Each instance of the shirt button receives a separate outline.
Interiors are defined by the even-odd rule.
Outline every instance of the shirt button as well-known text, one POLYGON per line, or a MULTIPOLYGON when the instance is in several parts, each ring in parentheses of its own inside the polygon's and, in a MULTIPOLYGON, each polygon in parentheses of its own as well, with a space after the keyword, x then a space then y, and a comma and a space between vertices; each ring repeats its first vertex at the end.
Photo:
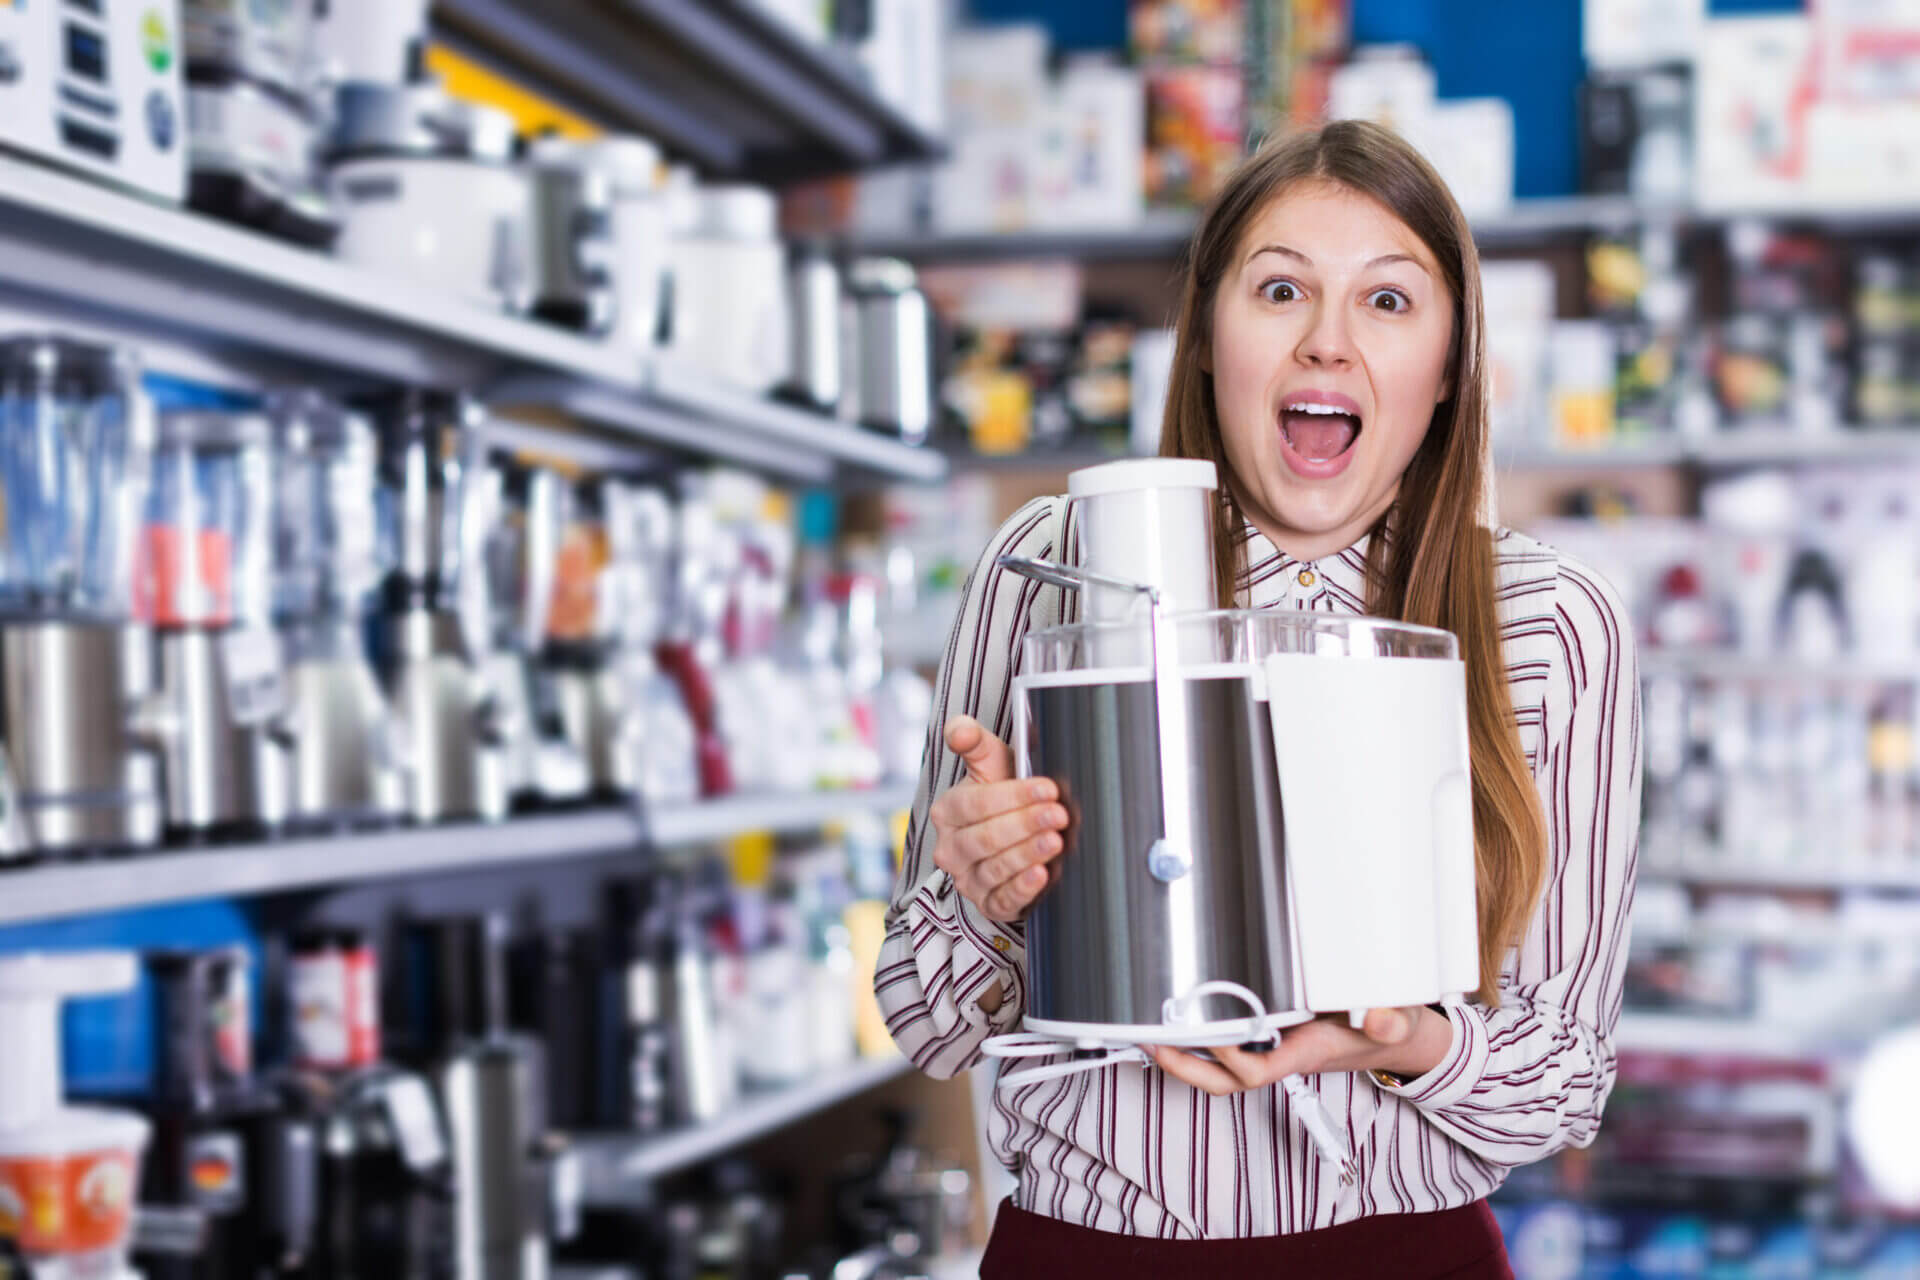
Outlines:
POLYGON ((1011 941, 1007 938, 1003 936, 995 936, 992 940, 992 944, 997 951, 1004 953, 1008 952, 1011 948, 1011 941))
POLYGON ((1302 567, 1297 576, 1297 583, 1304 588, 1310 588, 1315 585, 1316 577, 1312 570, 1302 567))

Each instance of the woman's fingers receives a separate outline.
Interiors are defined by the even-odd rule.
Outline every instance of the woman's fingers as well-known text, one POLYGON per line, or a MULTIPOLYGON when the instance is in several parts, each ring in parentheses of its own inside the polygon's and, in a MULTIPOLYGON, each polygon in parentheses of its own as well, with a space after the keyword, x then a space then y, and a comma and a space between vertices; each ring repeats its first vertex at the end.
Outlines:
POLYGON ((943 728, 943 736, 949 749, 961 756, 967 767, 969 778, 977 782, 997 782, 1012 778, 1014 773, 1012 754, 1009 747, 971 716, 955 716, 943 728))
POLYGON ((1013 879, 997 886, 975 899, 982 907, 988 919, 1009 923, 1022 917, 1048 883, 1048 875, 1045 866, 1036 866, 1028 869, 1013 879))
POLYGON ((963 783, 947 789, 934 802, 930 810, 930 818, 941 831, 957 831, 974 826, 1003 814, 1014 812, 1031 805, 1053 803, 1058 797, 1058 788, 1051 779, 1032 778, 983 783, 963 783))
POLYGON ((1061 853, 1064 847, 1064 840, 1058 832, 1047 829, 977 863, 974 869, 980 884, 988 890, 1013 880, 1026 871, 1050 861, 1061 853))
POLYGON ((1163 1046, 1147 1046, 1147 1050, 1157 1064, 1165 1073, 1213 1096, 1224 1096, 1243 1091, 1249 1087, 1223 1065, 1208 1062, 1182 1050, 1163 1046))

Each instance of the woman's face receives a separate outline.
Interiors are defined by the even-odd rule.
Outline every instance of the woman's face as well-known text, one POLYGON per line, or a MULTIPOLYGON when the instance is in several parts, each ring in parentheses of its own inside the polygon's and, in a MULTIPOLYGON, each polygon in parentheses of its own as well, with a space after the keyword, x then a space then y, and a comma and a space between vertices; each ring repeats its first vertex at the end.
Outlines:
POLYGON ((1356 542, 1391 505, 1403 473, 1427 433, 1436 405, 1452 393, 1446 384, 1453 331, 1453 304, 1432 254, 1407 226, 1372 199, 1335 184, 1309 181, 1282 193, 1253 220, 1214 296, 1209 364, 1234 492, 1247 517, 1282 549, 1299 559, 1317 559, 1356 542))

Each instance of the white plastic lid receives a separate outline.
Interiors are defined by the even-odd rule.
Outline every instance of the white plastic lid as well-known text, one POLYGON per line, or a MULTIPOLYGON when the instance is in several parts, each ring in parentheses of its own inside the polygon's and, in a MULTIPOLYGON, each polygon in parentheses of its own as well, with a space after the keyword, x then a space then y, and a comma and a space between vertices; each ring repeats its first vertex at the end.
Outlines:
POLYGON ((588 140, 552 137, 537 138, 531 145, 531 154, 536 159, 600 169, 607 174, 616 194, 623 198, 650 196, 662 185, 660 172, 661 150, 653 141, 634 135, 612 135, 588 140))
POLYGON ((778 200, 771 190, 748 184, 719 184, 700 187, 697 233, 704 236, 731 240, 762 241, 777 239, 778 217, 778 200))
POLYGON ((105 1151, 128 1151, 138 1158, 144 1151, 151 1135, 151 1123, 135 1112, 95 1107, 61 1107, 37 1123, 23 1128, 0 1128, 0 1159, 44 1158, 57 1159, 105 1151))
POLYGON ((60 953, 27 953, 0 959, 0 1131, 36 1130, 61 1113, 62 1074, 59 1016, 60 1003, 64 998, 108 994, 133 988, 137 973, 137 958, 128 951, 77 951, 60 953))
POLYGON ((1195 488, 1214 490, 1218 488, 1217 472, 1213 463, 1205 460, 1178 458, 1145 458, 1116 461, 1074 471, 1068 476, 1068 495, 1072 500, 1121 492, 1166 488, 1195 488))

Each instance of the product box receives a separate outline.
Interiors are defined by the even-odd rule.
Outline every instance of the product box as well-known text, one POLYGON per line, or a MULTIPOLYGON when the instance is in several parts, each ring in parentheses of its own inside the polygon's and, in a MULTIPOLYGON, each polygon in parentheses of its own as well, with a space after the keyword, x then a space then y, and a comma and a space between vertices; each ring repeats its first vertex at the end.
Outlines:
POLYGON ((1490 431, 1496 445, 1521 440, 1538 433, 1546 419, 1546 371, 1547 337, 1555 312, 1556 284, 1551 266, 1537 259, 1485 261, 1481 268, 1491 392, 1490 431))
POLYGON ((1184 63, 1237 64, 1246 56, 1249 35, 1248 0, 1133 0, 1129 7, 1129 47, 1136 63, 1184 63))
POLYGON ((1144 168, 1146 196, 1150 204, 1165 206, 1195 206, 1207 201, 1242 157, 1247 125, 1244 78, 1237 68, 1194 66, 1151 68, 1146 74, 1148 137, 1144 168))
POLYGON ((1386 45, 1357 48, 1353 59, 1333 72, 1328 86, 1327 119, 1365 119, 1390 127, 1427 153, 1436 95, 1436 78, 1433 69, 1413 46, 1386 45))
POLYGON ((1068 67, 1062 74, 1037 132, 1035 165, 1029 210, 1031 224, 1038 227, 1092 228, 1136 225, 1142 219, 1144 199, 1145 84, 1138 69, 1085 63, 1068 67))
POLYGON ((1582 0, 1582 48, 1589 69, 1621 69, 1688 60, 1694 55, 1706 17, 1706 0, 1582 0))
POLYGON ((1806 115, 1815 98, 1815 51, 1813 25, 1803 17, 1717 18, 1706 22, 1698 55, 1694 116, 1695 201, 1703 210, 1790 205, 1805 198, 1804 180, 1809 149, 1806 115))
POLYGON ((1515 167, 1515 123, 1511 106, 1505 99, 1492 97, 1441 101, 1431 105, 1424 152, 1469 218, 1501 213, 1512 204, 1515 167))

